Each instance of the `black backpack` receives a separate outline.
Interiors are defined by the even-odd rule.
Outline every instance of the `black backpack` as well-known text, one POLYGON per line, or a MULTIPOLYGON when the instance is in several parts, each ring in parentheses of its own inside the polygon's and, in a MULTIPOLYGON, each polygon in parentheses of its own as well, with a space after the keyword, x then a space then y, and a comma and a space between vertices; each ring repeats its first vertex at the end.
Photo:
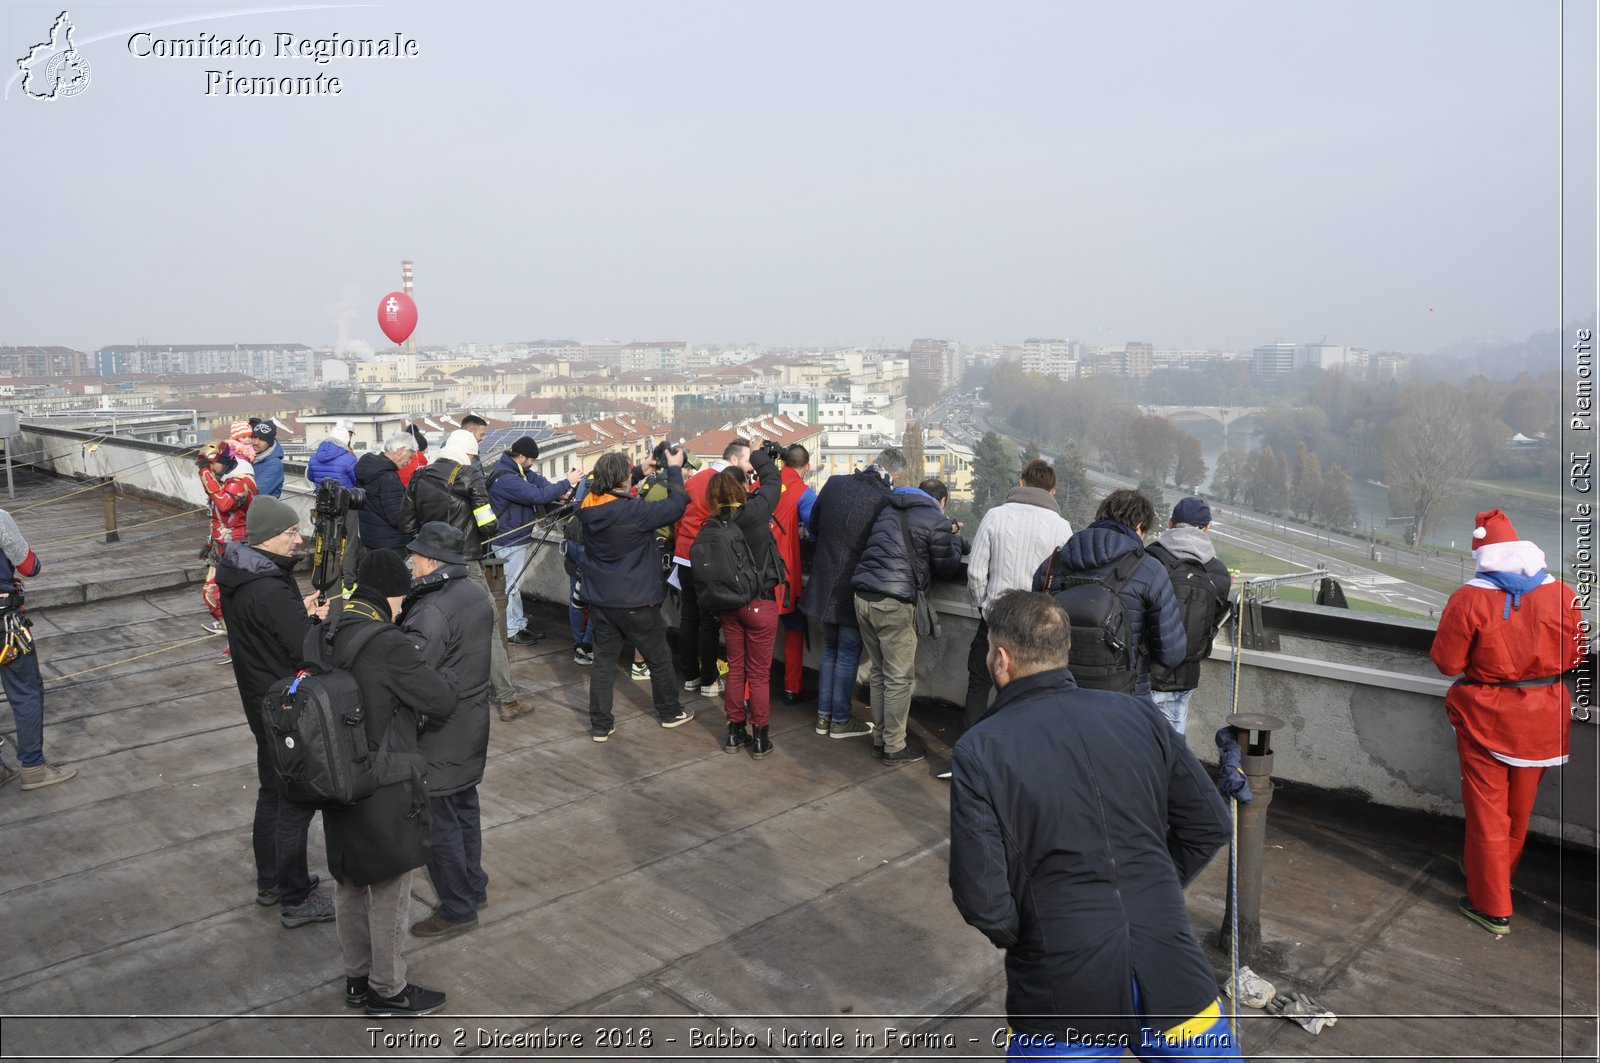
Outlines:
POLYGON ((306 666, 294 676, 275 682, 261 702, 269 759, 283 797, 291 802, 318 808, 344 807, 371 795, 379 786, 408 778, 414 767, 392 751, 393 720, 376 753, 369 749, 359 688, 348 667, 385 625, 374 622, 363 624, 337 662, 327 662, 322 628, 314 626, 305 643, 306 666))
POLYGON ((1211 575, 1202 564, 1192 559, 1186 558, 1167 566, 1179 612, 1187 637, 1185 663, 1199 662, 1210 655, 1216 630, 1216 617, 1222 600, 1216 592, 1211 575))
POLYGON ((713 515, 702 525, 690 549, 690 559, 696 599, 701 610, 714 613, 741 608, 755 598, 759 587, 759 574, 744 534, 730 521, 713 515))
POLYGON ((1139 671, 1137 664, 1145 649, 1132 645, 1131 622, 1120 594, 1145 555, 1144 548, 1139 547, 1121 557, 1104 577, 1063 572, 1052 575, 1055 553, 1046 567, 1045 588, 1069 616, 1072 632, 1069 665, 1077 685, 1084 688, 1129 693, 1136 689, 1139 671))

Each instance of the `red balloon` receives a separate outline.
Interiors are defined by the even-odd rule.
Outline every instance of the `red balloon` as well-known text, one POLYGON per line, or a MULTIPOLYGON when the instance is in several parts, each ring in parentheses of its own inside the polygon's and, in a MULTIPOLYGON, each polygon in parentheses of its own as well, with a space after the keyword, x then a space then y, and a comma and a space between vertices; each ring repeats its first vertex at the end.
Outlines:
POLYGON ((395 291, 387 294, 380 301, 378 312, 378 322, 385 335, 396 344, 402 344, 410 337, 416 326, 418 318, 417 308, 413 300, 403 292, 395 291))

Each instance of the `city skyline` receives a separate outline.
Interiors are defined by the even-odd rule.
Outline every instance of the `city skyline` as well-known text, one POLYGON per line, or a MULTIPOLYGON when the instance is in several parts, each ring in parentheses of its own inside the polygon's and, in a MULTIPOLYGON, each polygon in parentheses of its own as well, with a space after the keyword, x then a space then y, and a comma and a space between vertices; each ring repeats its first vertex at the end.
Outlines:
MULTIPOLYGON (((372 313, 381 294, 400 287, 399 260, 417 261, 418 346, 504 342, 518 336, 677 338, 798 348, 906 343, 930 335, 978 345, 1060 335, 1093 346, 1134 341, 1244 352, 1277 338, 1427 354, 1466 340, 1528 336, 1594 313, 1593 258, 1572 251, 1595 228, 1592 57, 1561 86, 1561 47, 1593 43, 1593 6, 1466 3, 1272 5, 1263 0, 1145 11, 1077 4, 815 6, 793 13, 716 3, 421 6, 220 12, 160 31, 165 8, 75 11, 77 41, 94 74, 79 96, 46 102, 9 95, 0 111, 10 142, 31 145, 38 165, 10 171, 19 199, 50 208, 12 213, 15 256, 0 302, 0 345, 221 342, 227 336, 384 350, 372 313), (241 75, 338 72, 346 87, 337 99, 207 99, 202 68, 222 65, 241 75), (407 60, 272 60, 270 41, 282 30, 302 38, 407 36, 420 50, 407 60), (109 31, 129 28, 171 38, 243 34, 268 41, 267 58, 142 59, 109 31), (1564 102, 1567 160, 1557 157, 1564 102)), ((7 55, 20 55, 48 29, 53 13, 19 9, 6 30, 7 55)))

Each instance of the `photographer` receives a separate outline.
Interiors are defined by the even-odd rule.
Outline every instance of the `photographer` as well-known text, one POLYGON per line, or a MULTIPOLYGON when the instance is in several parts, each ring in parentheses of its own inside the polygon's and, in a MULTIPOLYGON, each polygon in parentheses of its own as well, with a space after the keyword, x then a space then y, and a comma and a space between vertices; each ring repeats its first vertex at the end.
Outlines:
MULTIPOLYGON (((467 577, 489 591, 482 564, 484 541, 496 535, 497 524, 483 475, 476 466, 479 443, 471 432, 459 429, 450 433, 434 461, 415 473, 408 487, 400 525, 405 535, 414 537, 425 523, 440 521, 462 532, 467 577)), ((502 720, 512 720, 532 709, 523 705, 513 684, 506 649, 498 632, 498 620, 491 632, 492 690, 502 720)))
MULTIPOLYGON (((203 629, 214 634, 224 634, 220 596, 216 580, 217 565, 228 543, 244 541, 247 535, 247 513, 257 493, 252 464, 244 455, 243 444, 224 441, 205 446, 197 455, 200 483, 209 503, 211 520, 208 544, 200 556, 208 562, 202 593, 203 602, 213 619, 203 629)), ((232 652, 224 650, 224 659, 232 652)))
POLYGON ((692 720, 693 713, 680 707, 660 605, 667 587, 655 543, 658 526, 679 520, 688 502, 681 478, 682 450, 672 449, 666 455, 669 498, 654 503, 629 496, 630 460, 617 451, 602 455, 591 474, 591 487, 579 510, 584 546, 580 577, 594 626, 595 646, 589 703, 592 740, 604 743, 614 731, 612 695, 619 654, 625 641, 642 652, 650 669, 655 711, 662 727, 673 728, 692 720))
POLYGON ((531 646, 543 637, 543 632, 528 629, 518 584, 532 554, 532 525, 546 506, 570 497, 581 475, 575 468, 562 480, 553 483, 531 470, 539 454, 538 442, 525 435, 513 443, 486 478, 489 495, 501 532, 493 546, 495 554, 503 559, 506 584, 506 630, 508 639, 513 645, 531 646))
POLYGON ((360 511, 359 525, 361 542, 368 549, 403 549, 408 540, 400 528, 406 493, 405 485, 401 482, 400 469, 409 463, 415 454, 415 441, 408 432, 399 432, 387 438, 383 453, 367 452, 356 462, 355 477, 360 488, 366 492, 365 504, 360 511))

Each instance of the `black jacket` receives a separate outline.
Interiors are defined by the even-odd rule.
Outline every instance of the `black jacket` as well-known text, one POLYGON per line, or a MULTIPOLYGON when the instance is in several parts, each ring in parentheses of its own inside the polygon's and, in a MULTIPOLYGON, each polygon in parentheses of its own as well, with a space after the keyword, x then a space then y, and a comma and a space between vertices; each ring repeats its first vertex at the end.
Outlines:
POLYGON ((1199 1013, 1217 998, 1217 982, 1190 925, 1182 889, 1229 838, 1229 816, 1217 791, 1183 740, 1145 697, 1078 689, 1065 667, 1014 681, 1000 691, 990 715, 962 736, 955 747, 951 801, 950 885, 962 916, 1006 953, 1007 1009, 1013 1029, 1023 1033, 1127 1034, 1137 1039, 1142 1024, 1165 1029, 1199 1013), (1145 1021, 1135 1016, 1132 980, 1138 979, 1145 1021))
POLYGON ((886 503, 890 492, 889 486, 874 468, 849 474, 830 476, 814 502, 810 523, 816 546, 809 576, 805 583, 800 603, 801 611, 818 622, 856 626, 852 583, 857 565, 879 512, 886 503))
POLYGON ((961 539, 953 532, 951 521, 932 497, 917 488, 895 488, 875 519, 851 583, 855 591, 882 594, 907 603, 914 602, 918 591, 927 592, 934 575, 949 577, 961 571, 961 539), (907 532, 916 558, 908 557, 905 545, 907 532), (902 531, 901 514, 905 515, 905 532, 902 531))
POLYGON ((744 536, 758 573, 762 574, 761 592, 769 592, 778 583, 778 570, 775 558, 775 544, 770 522, 781 492, 782 485, 781 468, 762 450, 753 448, 750 455, 752 465, 758 477, 758 487, 736 513, 733 522, 744 536))
MULTIPOLYGON (((427 761, 427 788, 430 796, 445 796, 471 788, 483 778, 490 727, 491 643, 495 636, 493 603, 488 591, 468 578, 465 565, 446 565, 429 576, 415 582, 403 606, 400 623, 424 663, 440 673, 459 699, 453 716, 441 727, 426 731, 418 744, 427 761)), ((421 711, 432 718, 433 712, 425 707, 421 711)))
POLYGON ((360 457, 355 466, 355 476, 358 486, 366 492, 365 506, 359 511, 359 525, 362 544, 371 549, 401 549, 411 541, 401 530, 406 489, 399 476, 398 467, 382 452, 367 452, 360 457))
POLYGON ((407 489, 400 527, 408 542, 417 534, 422 524, 432 521, 442 521, 462 531, 466 538, 464 556, 469 562, 481 560, 484 550, 483 542, 495 534, 495 519, 482 472, 475 465, 459 465, 450 459, 440 458, 418 470, 412 477, 407 489))
MULTIPOLYGON (((1136 693, 1145 694, 1150 691, 1150 670, 1153 665, 1171 668, 1182 663, 1187 647, 1187 636, 1180 619, 1165 566, 1153 556, 1142 557, 1120 594, 1130 624, 1130 653, 1136 654, 1138 671, 1136 693)), ((1126 553, 1143 546, 1137 536, 1123 525, 1110 521, 1097 521, 1080 530, 1036 570, 1032 589, 1044 591, 1046 574, 1062 571, 1104 577, 1126 553)))
MULTIPOLYGON (((1192 572, 1195 579, 1204 580, 1211 593, 1201 597, 1211 601, 1212 608, 1203 625, 1197 617, 1194 621, 1195 630, 1189 630, 1189 618, 1183 617, 1186 637, 1192 642, 1215 633, 1230 613, 1229 596, 1232 578, 1225 565, 1213 554, 1203 562, 1197 557, 1184 556, 1173 552, 1164 541, 1159 540, 1149 546, 1148 552, 1166 567, 1174 588, 1175 600, 1179 580, 1187 579, 1192 572), (1193 564, 1198 564, 1203 572, 1194 572, 1193 564)), ((1184 691, 1198 688, 1202 662, 1186 660, 1171 670, 1155 663, 1151 667, 1151 689, 1157 691, 1184 691)))
MULTIPOLYGON (((389 747, 404 758, 418 756, 417 717, 425 712, 431 720, 444 721, 455 711, 456 695, 436 670, 426 666, 405 634, 391 623, 364 616, 367 603, 356 602, 342 613, 334 638, 334 661, 342 662, 356 630, 378 623, 385 628, 365 644, 349 668, 360 690, 369 750, 378 750, 391 723, 395 731, 389 747)), ((428 862, 430 829, 426 789, 411 778, 379 787, 371 796, 353 805, 325 809, 323 815, 329 871, 337 882, 362 886, 388 881, 428 862)))
POLYGON ((295 673, 302 663, 305 638, 313 624, 304 607, 303 596, 292 572, 296 560, 265 552, 244 543, 228 543, 215 577, 220 591, 222 615, 228 632, 231 661, 247 720, 258 739, 262 739, 261 700, 274 683, 295 673))
POLYGON ((669 468, 666 482, 669 497, 656 502, 614 495, 602 503, 594 495, 586 496, 578 514, 584 537, 584 555, 581 567, 584 599, 592 605, 628 609, 660 604, 666 587, 661 551, 656 544, 658 526, 673 523, 682 516, 688 504, 680 470, 669 468))

